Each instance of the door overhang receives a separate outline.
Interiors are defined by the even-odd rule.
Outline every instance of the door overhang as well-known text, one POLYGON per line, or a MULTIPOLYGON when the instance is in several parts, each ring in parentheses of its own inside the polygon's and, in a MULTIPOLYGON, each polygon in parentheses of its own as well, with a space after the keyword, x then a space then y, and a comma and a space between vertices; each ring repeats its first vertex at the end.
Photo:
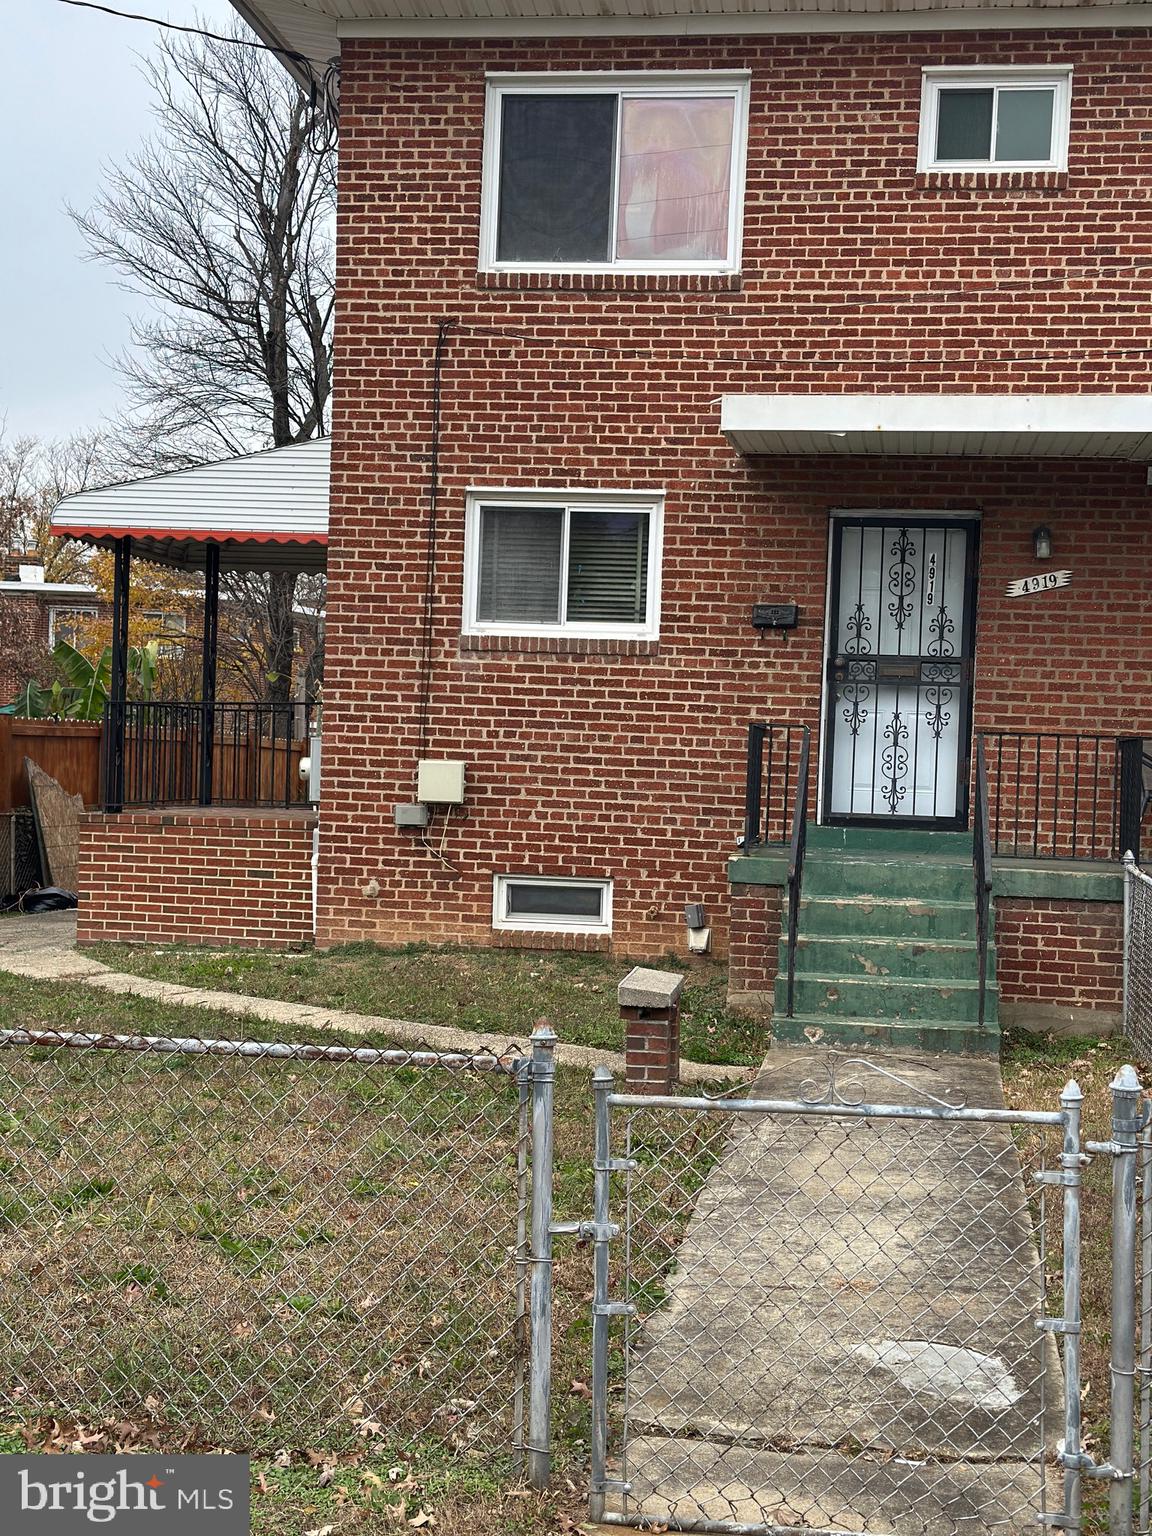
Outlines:
POLYGON ((755 394, 721 396, 721 430, 735 449, 745 456, 865 455, 891 457, 1050 458, 1152 462, 1152 395, 775 395, 755 394))

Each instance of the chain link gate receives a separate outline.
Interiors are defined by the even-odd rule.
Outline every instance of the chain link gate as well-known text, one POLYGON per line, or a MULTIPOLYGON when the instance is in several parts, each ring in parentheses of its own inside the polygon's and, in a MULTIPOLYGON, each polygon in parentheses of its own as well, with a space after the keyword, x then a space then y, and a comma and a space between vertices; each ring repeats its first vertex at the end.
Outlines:
MULTIPOLYGON (((1071 1082, 1052 1111, 1017 1111, 944 1100, 870 1062, 831 1064, 826 1084, 806 1080, 795 1098, 677 1098, 616 1093, 610 1073, 596 1073, 594 1273, 590 1515, 607 1524, 682 1532, 761 1533, 795 1530, 977 1536, 1047 1527, 1080 1533, 1085 1477, 1110 1485, 1112 1536, 1132 1530, 1135 1178, 1141 1090, 1129 1067, 1113 1087, 1113 1140, 1083 1145, 1080 1090, 1071 1082), (1113 1157, 1115 1223, 1112 1459, 1099 1464, 1084 1449, 1081 1425, 1080 1317, 1081 1175, 1090 1151, 1113 1157)), ((1145 1374, 1145 1445, 1150 1434, 1145 1374)))

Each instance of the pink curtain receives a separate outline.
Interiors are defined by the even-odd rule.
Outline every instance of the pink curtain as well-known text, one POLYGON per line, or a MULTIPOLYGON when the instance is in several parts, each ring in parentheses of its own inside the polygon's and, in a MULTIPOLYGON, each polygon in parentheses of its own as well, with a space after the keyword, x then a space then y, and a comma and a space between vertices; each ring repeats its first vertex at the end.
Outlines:
POLYGON ((728 230, 734 106, 732 98, 669 98, 645 97, 623 99, 620 131, 621 141, 616 254, 621 261, 678 260, 720 261, 728 257, 728 230))

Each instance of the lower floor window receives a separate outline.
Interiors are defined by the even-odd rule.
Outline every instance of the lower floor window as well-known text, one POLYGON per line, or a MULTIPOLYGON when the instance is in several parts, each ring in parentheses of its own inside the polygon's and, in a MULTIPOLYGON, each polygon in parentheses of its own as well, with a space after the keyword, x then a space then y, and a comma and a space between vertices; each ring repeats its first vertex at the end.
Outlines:
POLYGON ((497 875, 494 882, 494 927, 508 929, 554 930, 608 933, 611 929, 611 881, 497 875))

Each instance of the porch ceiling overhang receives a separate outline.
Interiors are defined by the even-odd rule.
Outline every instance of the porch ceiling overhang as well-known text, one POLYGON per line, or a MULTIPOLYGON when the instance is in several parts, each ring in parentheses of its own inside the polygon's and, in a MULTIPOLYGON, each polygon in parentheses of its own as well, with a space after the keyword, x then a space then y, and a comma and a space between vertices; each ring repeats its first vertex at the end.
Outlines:
POLYGON ((728 395, 721 398, 721 431, 736 450, 745 456, 906 456, 1051 459, 1062 458, 1152 462, 1152 395, 810 395, 728 395))
POLYGON ((223 571, 319 571, 325 569, 328 523, 330 444, 326 438, 75 494, 60 501, 52 515, 52 533, 107 548, 131 536, 135 556, 178 570, 203 569, 207 545, 219 545, 223 571))

